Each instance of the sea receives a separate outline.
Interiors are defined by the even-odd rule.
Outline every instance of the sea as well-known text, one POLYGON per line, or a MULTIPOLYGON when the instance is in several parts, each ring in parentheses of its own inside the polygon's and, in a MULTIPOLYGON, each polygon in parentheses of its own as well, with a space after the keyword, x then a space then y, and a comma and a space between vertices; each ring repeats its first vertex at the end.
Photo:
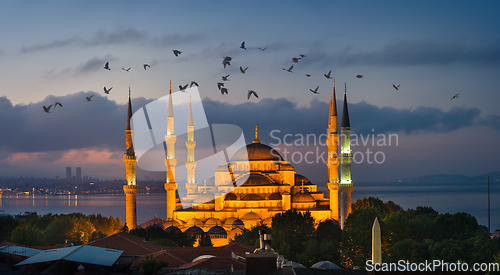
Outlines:
MULTIPOLYGON (((481 225, 488 226, 488 193, 487 181, 483 182, 368 182, 354 183, 354 188, 351 195, 353 203, 357 198, 370 197, 377 197, 385 202, 390 200, 406 209, 421 206, 431 207, 440 213, 450 213, 465 212, 474 216, 481 225)), ((65 214, 78 212, 85 214, 100 214, 106 216, 120 217, 123 224, 125 219, 125 194, 69 195, 28 195, 0 194, 0 214, 9 214, 14 215, 30 211, 42 215, 50 213, 55 214, 65 214)), ((137 222, 140 224, 154 218, 155 213, 158 218, 164 218, 166 214, 166 193, 138 193, 137 198, 137 222)), ((500 182, 490 182, 490 212, 491 232, 500 228, 500 182)))

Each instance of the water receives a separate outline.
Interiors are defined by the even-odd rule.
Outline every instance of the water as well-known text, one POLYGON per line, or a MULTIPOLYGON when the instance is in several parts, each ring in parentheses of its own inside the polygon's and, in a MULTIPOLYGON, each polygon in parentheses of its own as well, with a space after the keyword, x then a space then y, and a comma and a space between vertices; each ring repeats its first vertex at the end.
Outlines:
MULTIPOLYGON (((414 208, 418 206, 430 206, 440 213, 448 213, 465 212, 475 216, 480 224, 487 226, 487 182, 466 182, 460 183, 426 182, 422 183, 406 182, 395 183, 379 182, 356 183, 352 193, 353 203, 357 198, 370 197, 377 197, 384 201, 392 200, 404 208, 414 208)), ((27 211, 35 211, 41 215, 49 213, 58 214, 63 214, 78 212, 86 214, 100 214, 107 216, 120 217, 123 223, 125 216, 125 194, 81 195, 47 196, 43 195, 7 195, 3 194, 0 201, 0 210, 7 214, 17 214, 27 211)), ((137 210, 138 224, 152 219, 156 213, 158 218, 164 218, 166 214, 166 194, 137 194, 137 210)), ((491 230, 500 229, 500 203, 499 197, 500 189, 497 182, 491 182, 491 230)))

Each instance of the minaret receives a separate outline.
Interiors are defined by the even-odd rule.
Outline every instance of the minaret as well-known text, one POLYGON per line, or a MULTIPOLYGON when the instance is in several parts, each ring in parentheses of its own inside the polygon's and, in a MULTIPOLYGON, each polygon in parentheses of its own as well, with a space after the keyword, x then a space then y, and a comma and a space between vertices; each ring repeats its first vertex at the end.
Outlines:
POLYGON ((187 149, 187 160, 185 164, 187 171, 187 182, 186 184, 187 194, 192 194, 196 192, 197 184, 195 180, 195 172, 196 164, 194 154, 194 149, 196 145, 196 141, 194 141, 194 127, 191 102, 191 96, 190 98, 190 102, 187 129, 188 127, 187 137, 187 141, 185 142, 187 149))
POLYGON ((171 80, 170 82, 170 87, 168 108, 167 123, 167 135, 165 135, 165 141, 167 145, 167 156, 165 162, 167 170, 166 181, 164 186, 167 192, 167 220, 174 220, 174 212, 176 208, 176 190, 177 188, 175 180, 175 169, 177 161, 175 158, 175 149, 176 135, 174 135, 174 121, 173 106, 171 90, 171 80))
POLYGON ((350 125, 346 92, 346 85, 345 83, 344 96, 344 101, 342 118, 341 125, 341 156, 340 160, 341 172, 341 179, 340 183, 339 188, 341 195, 341 227, 343 228, 345 220, 351 211, 351 193, 353 189, 353 184, 351 180, 351 164, 353 156, 352 152, 350 148, 350 125))
POLYGON ((127 226, 130 230, 137 228, 136 201, 136 195, 138 191, 138 187, 136 184, 136 166, 137 162, 134 151, 132 138, 133 130, 132 131, 130 123, 132 116, 132 111, 131 100, 130 87, 129 89, 129 97, 127 118, 126 127, 126 152, 124 157, 124 161, 126 169, 126 185, 123 186, 124 193, 126 194, 126 222, 127 226))
POLYGON ((334 78, 333 85, 333 91, 330 100, 329 116, 328 127, 328 138, 327 142, 328 150, 328 157, 327 161, 328 173, 328 178, 327 185, 329 192, 330 203, 331 217, 332 218, 338 221, 339 219, 339 200, 338 196, 339 184, 339 179, 338 168, 339 164, 338 153, 338 143, 339 139, 337 131, 337 110, 336 103, 335 82, 334 78))

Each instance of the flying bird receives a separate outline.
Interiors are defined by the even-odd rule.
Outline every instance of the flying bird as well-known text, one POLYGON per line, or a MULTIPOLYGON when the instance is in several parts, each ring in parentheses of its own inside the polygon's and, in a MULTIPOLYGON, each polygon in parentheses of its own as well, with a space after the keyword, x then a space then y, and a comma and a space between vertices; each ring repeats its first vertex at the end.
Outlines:
POLYGON ((296 57, 292 58, 292 62, 297 63, 298 63, 301 58, 294 58, 296 57))
POLYGON ((104 93, 106 94, 110 94, 109 93, 113 87, 111 87, 108 89, 106 89, 105 85, 104 87, 103 90, 104 88, 104 93))
POLYGON ((245 43, 244 41, 243 41, 240 46, 240 48, 246 50, 245 43))
POLYGON ((363 75, 358 74, 357 76, 356 74, 356 78, 360 78, 359 79, 363 78, 363 75))
POLYGON ((458 98, 459 94, 455 94, 450 100, 454 100, 452 99, 458 98))
POLYGON ((228 89, 226 88, 221 88, 221 90, 220 90, 222 95, 227 94, 228 94, 228 89))
POLYGON ((130 66, 128 69, 126 69, 122 67, 122 71, 123 70, 128 72, 131 68, 130 66))
POLYGON ((227 64, 228 65, 230 66, 230 61, 232 61, 232 57, 226 56, 228 57, 223 57, 223 59, 222 63, 224 66, 225 69, 227 64))
POLYGON ((247 97, 247 99, 248 101, 252 94, 253 95, 257 98, 258 98, 258 96, 256 92, 252 90, 248 90, 247 97))
POLYGON ((187 87, 189 84, 184 85, 186 86, 179 85, 179 90, 184 92, 187 88, 187 87))
POLYGON ((109 66, 109 62, 106 62, 105 66, 104 67, 105 69, 110 70, 109 66))
POLYGON ((228 77, 231 76, 229 74, 225 76, 222 76, 222 80, 225 81, 229 81, 228 77))
POLYGON ((87 102, 88 101, 93 101, 92 98, 94 95, 90 95, 92 96, 86 97, 87 102))
POLYGON ((173 50, 174 55, 177 57, 180 56, 178 55, 182 53, 182 52, 178 50, 173 50))
POLYGON ((147 67, 150 68, 150 65, 146 64, 143 65, 143 66, 146 71, 147 67))
POLYGON ((306 74, 306 77, 310 77, 311 75, 310 74, 306 74))
POLYGON ((49 113, 49 111, 52 106, 52 105, 47 106, 49 107, 43 106, 43 110, 47 113, 49 113))
POLYGON ((393 87, 397 90, 399 90, 400 84, 396 86, 396 85, 393 84, 393 87))
POLYGON ((245 74, 247 69, 249 68, 247 66, 244 70, 241 65, 240 68, 240 72, 244 74, 245 74))
POLYGON ((310 90, 312 93, 319 94, 318 92, 319 86, 317 86, 317 88, 313 90, 311 88, 310 90))
POLYGON ((282 69, 288 72, 293 73, 292 68, 293 70, 293 66, 294 65, 290 66, 291 67, 287 69, 283 68, 282 69))
POLYGON ((332 79, 331 74, 331 70, 327 73, 329 74, 324 74, 324 76, 328 79, 332 79))
POLYGON ((218 89, 221 90, 221 87, 225 86, 224 85, 224 83, 222 82, 218 82, 217 85, 218 89))
POLYGON ((190 88, 194 85, 198 87, 199 87, 199 84, 197 82, 193 81, 191 81, 190 86, 190 88))
POLYGON ((267 47, 263 48, 258 47, 259 50, 264 51, 268 48, 267 47))
POLYGON ((60 107, 64 107, 63 106, 60 102, 56 102, 54 105, 54 109, 59 105, 60 107))
POLYGON ((305 55, 301 54, 300 53, 301 58, 307 57, 305 55))

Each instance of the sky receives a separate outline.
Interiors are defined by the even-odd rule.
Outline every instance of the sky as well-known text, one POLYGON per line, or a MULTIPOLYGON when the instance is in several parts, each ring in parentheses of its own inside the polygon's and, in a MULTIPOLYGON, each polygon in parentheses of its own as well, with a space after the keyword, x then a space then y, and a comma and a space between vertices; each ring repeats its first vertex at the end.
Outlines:
MULTIPOLYGON (((0 176, 23 176, 46 177, 64 176, 66 167, 82 167, 83 175, 102 178, 125 178, 124 164, 126 104, 130 86, 134 111, 168 94, 171 79, 173 93, 179 92, 177 87, 196 80, 208 124, 235 124, 243 130, 247 143, 252 142, 257 124, 261 142, 292 152, 287 158, 298 171, 316 184, 324 185, 327 170, 321 156, 327 149, 319 144, 328 124, 328 104, 333 83, 323 75, 330 71, 336 82, 337 109, 342 113, 344 82, 347 88, 351 130, 360 139, 352 146, 356 163, 351 164, 353 182, 374 182, 445 173, 472 176, 498 171, 500 115, 497 79, 500 72, 499 2, 495 1, 221 1, 87 1, 83 2, 53 1, 35 2, 1 1, 0 6, 0 112, 0 176), (216 86, 223 75, 229 75, 228 95, 222 95, 216 86), (41 108, 61 101, 63 107, 53 107, 47 115, 41 108), (221 62, 224 56, 234 57, 231 65, 224 69, 221 62), (247 90, 255 90, 260 97, 247 99, 247 90), (317 144, 300 139, 308 135, 316 137, 317 144), (301 54, 306 56, 297 63, 290 61, 301 54), (109 95, 104 94, 103 86, 113 87, 109 95), (239 66, 249 67, 244 75, 239 72, 239 66), (174 49, 183 52, 177 57, 172 53, 174 49), (238 48, 244 40, 247 50, 238 48), (319 86, 318 95, 309 92, 319 86), (108 61, 112 70, 102 68, 108 61), (293 73, 283 71, 293 65, 293 73), (94 94, 92 103, 84 99, 94 94)), ((139 183, 146 176, 161 179, 165 174, 138 171, 139 183)))

